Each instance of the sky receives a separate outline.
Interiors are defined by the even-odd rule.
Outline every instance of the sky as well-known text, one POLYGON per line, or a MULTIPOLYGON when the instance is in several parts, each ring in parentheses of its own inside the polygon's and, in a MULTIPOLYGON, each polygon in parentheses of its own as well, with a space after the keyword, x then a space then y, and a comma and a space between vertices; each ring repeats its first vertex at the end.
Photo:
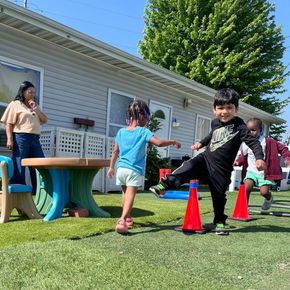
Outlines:
MULTIPOLYGON (((79 31, 136 56, 141 57, 138 53, 138 42, 143 39, 143 33, 144 25, 143 16, 147 0, 51 0, 47 1, 41 0, 26 0, 29 9, 79 31)), ((289 0, 267 0, 271 3, 275 3, 276 7, 275 17, 277 25, 282 25, 282 33, 285 38, 285 45, 286 49, 283 60, 284 64, 288 66, 288 70, 290 70, 290 27, 289 0)), ((289 104, 284 113, 279 116, 287 121, 288 129, 283 139, 290 135, 290 106, 289 104)), ((285 93, 276 97, 284 99, 290 95, 290 76, 284 84, 285 93)), ((9 1, 24 7, 25 0, 11 0, 9 1)))

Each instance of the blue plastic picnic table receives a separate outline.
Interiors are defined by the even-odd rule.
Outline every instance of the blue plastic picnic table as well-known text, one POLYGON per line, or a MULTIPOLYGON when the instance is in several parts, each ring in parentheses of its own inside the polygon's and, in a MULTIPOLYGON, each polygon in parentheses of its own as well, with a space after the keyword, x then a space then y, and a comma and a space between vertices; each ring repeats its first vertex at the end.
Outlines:
POLYGON ((92 194, 92 183, 97 172, 104 167, 108 167, 110 163, 110 159, 80 158, 26 158, 22 160, 22 165, 36 168, 38 170, 42 177, 44 184, 50 184, 47 188, 51 188, 52 192, 44 193, 52 196, 52 204, 50 209, 44 218, 44 221, 50 221, 61 217, 64 207, 70 202, 81 208, 86 208, 89 212, 89 216, 98 217, 110 217, 110 214, 99 207, 95 201, 92 194))

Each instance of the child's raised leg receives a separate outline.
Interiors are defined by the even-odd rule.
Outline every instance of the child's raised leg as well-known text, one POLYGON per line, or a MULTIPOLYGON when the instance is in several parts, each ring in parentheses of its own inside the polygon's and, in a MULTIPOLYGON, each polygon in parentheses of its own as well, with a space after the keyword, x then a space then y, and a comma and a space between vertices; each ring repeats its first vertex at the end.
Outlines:
POLYGON ((165 194, 166 190, 171 189, 175 189, 181 186, 182 184, 187 183, 192 179, 200 179, 199 176, 206 177, 207 174, 204 157, 201 154, 184 162, 183 162, 181 166, 174 170, 172 174, 166 174, 166 178, 162 179, 160 183, 154 186, 150 187, 150 191, 151 191, 157 196, 161 196, 165 194))

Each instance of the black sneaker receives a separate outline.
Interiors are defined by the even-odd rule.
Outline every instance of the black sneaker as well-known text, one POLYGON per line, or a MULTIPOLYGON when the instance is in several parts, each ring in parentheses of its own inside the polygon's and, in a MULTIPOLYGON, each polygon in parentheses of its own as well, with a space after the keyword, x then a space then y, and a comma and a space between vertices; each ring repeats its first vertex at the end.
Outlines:
POLYGON ((149 190, 155 194, 155 196, 160 197, 161 197, 165 194, 166 190, 164 186, 160 183, 158 184, 150 187, 149 190))
POLYGON ((229 235, 229 231, 226 226, 225 224, 221 223, 217 223, 215 226, 214 230, 213 231, 218 235, 229 235))

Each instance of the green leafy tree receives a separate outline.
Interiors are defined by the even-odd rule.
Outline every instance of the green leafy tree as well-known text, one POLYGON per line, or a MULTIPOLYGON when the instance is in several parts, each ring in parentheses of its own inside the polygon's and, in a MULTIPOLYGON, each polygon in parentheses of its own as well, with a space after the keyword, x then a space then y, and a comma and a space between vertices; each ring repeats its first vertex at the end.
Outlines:
MULTIPOLYGON (((217 90, 224 87, 232 87, 240 93, 243 101, 274 115, 279 115, 288 104, 290 99, 280 100, 277 95, 285 92, 282 85, 289 74, 281 61, 285 50, 284 43, 284 38, 281 32, 281 27, 275 25, 274 12, 275 7, 264 0, 149 0, 145 10, 145 22, 144 39, 139 42, 140 53, 145 59, 217 90)), ((285 130, 285 126, 273 127, 273 134, 276 138, 285 130)))

